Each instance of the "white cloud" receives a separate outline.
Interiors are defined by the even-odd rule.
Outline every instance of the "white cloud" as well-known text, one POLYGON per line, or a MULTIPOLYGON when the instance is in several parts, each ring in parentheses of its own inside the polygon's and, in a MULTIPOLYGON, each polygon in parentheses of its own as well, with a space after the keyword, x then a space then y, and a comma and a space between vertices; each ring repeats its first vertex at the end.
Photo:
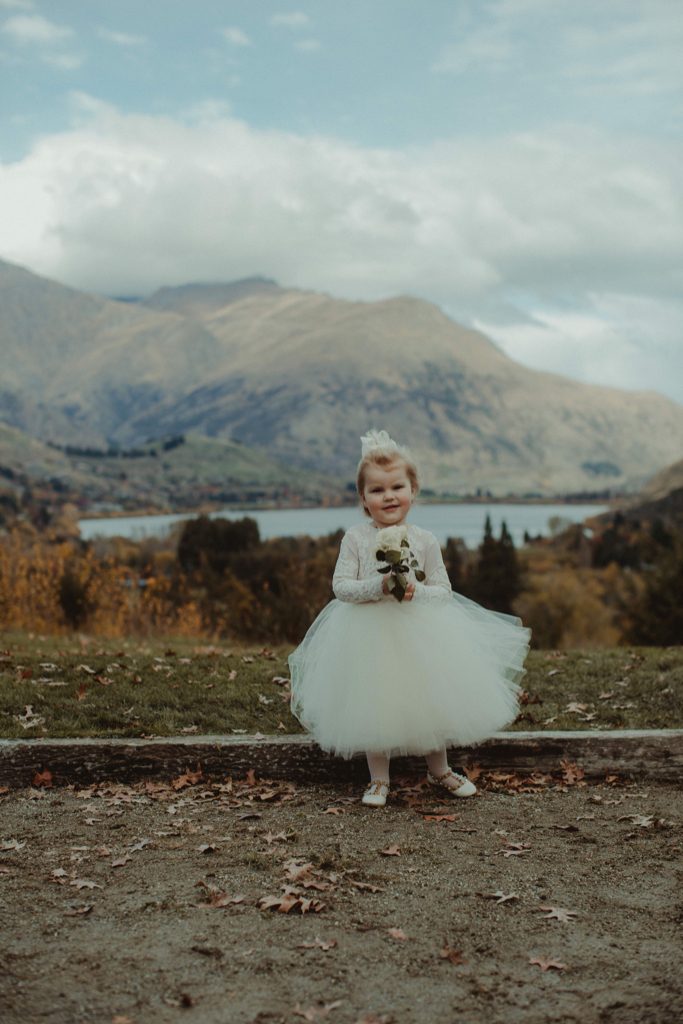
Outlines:
POLYGON ((408 151, 369 149, 333 138, 257 130, 229 117, 222 106, 208 103, 177 119, 123 114, 88 96, 76 97, 78 122, 70 131, 43 137, 21 161, 0 167, 1 256, 74 286, 110 294, 131 294, 192 280, 238 278, 258 271, 287 285, 322 290, 351 298, 372 299, 406 292, 437 301, 457 319, 481 322, 516 358, 592 379, 660 387, 683 400, 683 374, 674 368, 683 332, 680 267, 683 263, 683 144, 656 145, 651 138, 618 140, 576 129, 436 145, 408 151))
POLYGON ((102 28, 99 32, 100 37, 119 46, 126 47, 138 47, 144 45, 146 41, 145 37, 102 28))
POLYGON ((683 400, 683 312, 683 304, 676 301, 637 295, 604 293, 586 297, 586 310, 579 312, 560 308, 536 312, 533 318, 507 324, 477 320, 474 325, 494 339, 507 354, 523 364, 589 382, 599 382, 620 388, 658 390, 683 400))
POLYGON ((552 67, 555 74, 570 88, 576 88, 588 94, 655 95, 679 90, 683 84, 680 55, 683 47, 683 22, 680 5, 676 0, 651 0, 645 5, 639 0, 611 0, 608 4, 596 5, 593 0, 575 0, 570 5, 563 0, 494 0, 477 8, 465 6, 458 9, 453 22, 452 37, 444 43, 433 65, 433 71, 459 75, 469 72, 494 73, 513 71, 525 78, 538 69, 552 67))
POLYGON ((39 15, 16 15, 9 18, 2 26, 2 31, 17 43, 22 44, 42 44, 52 45, 61 43, 73 36, 73 32, 70 28, 56 24, 39 15))
POLYGON ((251 45, 251 41, 245 32, 237 27, 226 27, 222 29, 222 36, 231 44, 244 47, 251 45))
POLYGON ((308 15, 300 11, 275 14, 270 19, 270 24, 275 27, 282 26, 296 31, 302 29, 307 28, 310 24, 310 19, 308 15))
POLYGON ((32 10, 34 7, 32 0, 0 0, 0 9, 27 10, 32 10))

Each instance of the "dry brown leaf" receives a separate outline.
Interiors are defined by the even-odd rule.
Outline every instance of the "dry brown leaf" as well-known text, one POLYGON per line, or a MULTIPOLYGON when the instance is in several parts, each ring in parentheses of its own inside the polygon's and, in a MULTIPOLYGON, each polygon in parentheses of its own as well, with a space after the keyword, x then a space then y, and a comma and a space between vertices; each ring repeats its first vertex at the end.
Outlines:
POLYGON ((86 888, 90 889, 97 888, 102 888, 104 887, 100 884, 88 879, 72 879, 69 883, 69 885, 74 886, 80 890, 81 889, 86 888))
POLYGON ((385 856, 398 856, 401 854, 401 850, 398 845, 394 844, 380 851, 381 854, 385 856))
POLYGON ((458 816, 454 814, 423 814, 423 820, 433 822, 454 822, 458 820, 458 816))
POLYGON ((405 933, 401 928, 392 928, 387 929, 387 934, 391 937, 397 940, 402 941, 407 941, 408 937, 405 933))
POLYGON ((462 951, 452 947, 446 942, 440 952, 440 957, 447 960, 454 965, 460 965, 466 963, 463 957, 462 951))
POLYGON ((200 767, 194 772, 188 772, 170 781, 174 790, 176 791, 195 784, 202 778, 202 771, 200 767))
POLYGON ((521 856, 529 852, 531 844, 525 843, 512 842, 508 841, 505 847, 497 852, 505 857, 521 856))
POLYGON ((562 778, 566 785, 575 785, 582 782, 585 774, 584 770, 576 764, 571 762, 567 759, 563 759, 560 763, 562 768, 562 778))
POLYGON ((528 964, 532 965, 536 965, 540 967, 543 972, 545 972, 551 969, 562 970, 566 970, 566 965, 556 960, 548 958, 529 958, 528 964))
POLYGON ((32 781, 32 785, 36 787, 44 787, 48 788, 52 787, 52 781, 53 777, 51 772, 47 769, 35 774, 32 781))

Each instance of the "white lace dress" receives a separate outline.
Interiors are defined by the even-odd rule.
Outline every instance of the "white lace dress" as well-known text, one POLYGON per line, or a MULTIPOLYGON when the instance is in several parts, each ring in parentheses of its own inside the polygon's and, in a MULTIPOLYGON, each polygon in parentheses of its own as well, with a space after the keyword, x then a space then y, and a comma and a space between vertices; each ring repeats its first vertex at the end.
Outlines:
POLYGON ((289 660, 292 678, 292 712, 323 749, 347 758, 363 750, 390 754, 422 754, 449 746, 476 743, 516 718, 518 686, 531 632, 515 617, 492 612, 452 591, 436 537, 424 529, 408 526, 409 545, 426 579, 417 583, 413 601, 400 603, 382 592, 383 576, 378 573, 374 522, 368 521, 350 529, 344 536, 333 579, 334 599, 322 610, 289 660))

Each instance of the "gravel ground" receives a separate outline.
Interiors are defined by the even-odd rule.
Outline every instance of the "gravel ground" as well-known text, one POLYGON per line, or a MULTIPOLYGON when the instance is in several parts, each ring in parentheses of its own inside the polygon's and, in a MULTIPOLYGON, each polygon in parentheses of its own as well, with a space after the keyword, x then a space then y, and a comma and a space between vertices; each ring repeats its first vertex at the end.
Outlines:
POLYGON ((342 786, 299 786, 254 778, 209 780, 188 774, 165 783, 103 784, 79 790, 52 788, 38 777, 33 788, 1 794, 0 867, 1 930, 0 1018, 4 1024, 153 1024, 186 1020, 204 1024, 246 1024, 328 1020, 334 1024, 499 1024, 577 1021, 610 1024, 673 1024, 683 1018, 681 866, 683 794, 671 785, 622 783, 617 779, 585 786, 580 771, 566 765, 562 778, 484 775, 477 798, 444 802, 419 779, 398 780, 385 810, 360 806, 359 793, 342 786))

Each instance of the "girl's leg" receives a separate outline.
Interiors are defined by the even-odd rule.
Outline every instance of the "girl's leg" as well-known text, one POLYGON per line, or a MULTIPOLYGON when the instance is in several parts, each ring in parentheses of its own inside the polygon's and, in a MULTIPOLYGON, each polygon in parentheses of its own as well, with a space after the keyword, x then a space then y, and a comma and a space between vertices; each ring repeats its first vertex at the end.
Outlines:
POLYGON ((467 778, 462 768, 458 768, 453 771, 449 768, 446 751, 443 749, 426 755, 425 760, 431 776, 443 787, 455 795, 461 797, 473 796, 476 792, 476 787, 467 778))
POLYGON ((448 769, 448 764, 446 750, 442 750, 433 752, 425 756, 425 759, 428 769, 434 777, 442 776, 448 769))
POLYGON ((384 753, 366 752, 366 756, 371 780, 378 779, 388 782, 389 778, 389 773, 390 759, 384 753))
POLYGON ((378 807, 384 807, 389 791, 389 770, 390 758, 384 754, 376 752, 366 752, 367 759, 370 775, 370 782, 362 797, 362 803, 369 806, 378 807))

